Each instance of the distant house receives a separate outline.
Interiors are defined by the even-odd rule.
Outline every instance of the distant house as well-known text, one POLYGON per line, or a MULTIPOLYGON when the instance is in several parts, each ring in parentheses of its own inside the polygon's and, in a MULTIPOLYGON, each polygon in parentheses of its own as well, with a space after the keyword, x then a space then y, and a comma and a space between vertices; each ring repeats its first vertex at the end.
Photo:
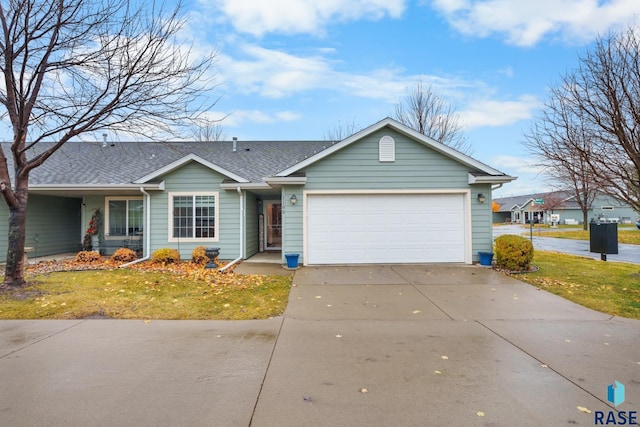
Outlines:
MULTIPOLYGON (((158 143, 150 142, 69 142, 31 174, 26 246, 37 246, 38 256, 79 250, 93 212, 100 211, 99 248, 107 255, 120 246, 139 245, 145 257, 162 247, 178 248, 182 258, 189 259, 194 247, 219 247, 221 260, 243 260, 263 251, 280 251, 283 261, 285 253, 298 253, 304 265, 337 264, 443 262, 471 263, 477 260, 477 251, 490 251, 492 246, 491 213, 491 187, 516 179, 429 138, 391 119, 387 118, 339 142, 319 141, 235 141, 158 143)), ((6 223, 0 221, 0 250, 6 251, 6 223)))
MULTIPOLYGON (((500 209, 492 215, 494 223, 501 223, 505 222, 527 224, 532 220, 536 223, 550 223, 554 220, 561 224, 581 224, 583 220, 583 214, 572 192, 566 191, 555 191, 551 192, 539 193, 518 196, 497 198, 493 201, 500 205, 500 209), (559 201, 558 206, 553 209, 544 203, 545 199, 559 201), (542 201, 543 203, 536 203, 542 201)), ((588 211, 588 221, 595 220, 624 223, 633 223, 638 215, 629 205, 610 196, 598 193, 588 211)))

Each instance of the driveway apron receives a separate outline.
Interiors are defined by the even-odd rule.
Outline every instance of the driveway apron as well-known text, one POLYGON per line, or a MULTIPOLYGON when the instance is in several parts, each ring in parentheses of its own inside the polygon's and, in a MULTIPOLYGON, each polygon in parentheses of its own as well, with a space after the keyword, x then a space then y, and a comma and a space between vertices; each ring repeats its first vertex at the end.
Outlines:
POLYGON ((625 384, 627 399, 617 410, 640 410, 640 322, 612 317, 587 309, 526 284, 479 266, 397 265, 393 266, 309 267, 297 272, 283 324, 252 420, 251 426, 443 426, 458 425, 523 426, 594 425, 595 412, 613 410, 607 399, 607 386, 616 380, 625 384))

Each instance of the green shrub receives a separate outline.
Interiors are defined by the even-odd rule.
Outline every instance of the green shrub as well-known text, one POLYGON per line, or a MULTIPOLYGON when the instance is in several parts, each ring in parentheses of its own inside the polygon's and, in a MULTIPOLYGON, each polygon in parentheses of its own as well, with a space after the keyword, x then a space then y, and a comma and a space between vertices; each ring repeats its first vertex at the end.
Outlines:
POLYGON ((206 248, 203 246, 197 246, 192 252, 192 259, 193 263, 198 264, 205 264, 209 262, 211 260, 207 257, 206 252, 206 248))
POLYGON ((496 259, 496 267, 506 269, 512 271, 529 271, 533 256, 533 246, 531 241, 521 236, 513 235, 503 235, 495 238, 495 248, 494 252, 496 259))
POLYGON ((100 261, 100 254, 94 251, 81 251, 76 255, 75 260, 76 262, 83 263, 90 263, 100 261))
POLYGON ((112 256, 112 260, 115 261, 124 263, 131 262, 137 259, 136 253, 132 250, 127 248, 120 248, 116 250, 112 256))
POLYGON ((178 250, 169 248, 160 248, 153 253, 151 257, 151 261, 159 263, 169 264, 172 263, 176 263, 180 262, 180 255, 178 250))

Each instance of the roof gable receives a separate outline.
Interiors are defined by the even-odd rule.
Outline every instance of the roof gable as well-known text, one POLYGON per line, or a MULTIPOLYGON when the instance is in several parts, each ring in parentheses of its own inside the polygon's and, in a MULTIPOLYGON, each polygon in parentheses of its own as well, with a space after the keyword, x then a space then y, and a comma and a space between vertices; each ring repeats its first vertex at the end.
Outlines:
POLYGON ((248 180, 214 164, 192 153, 177 160, 161 168, 134 181, 137 184, 142 184, 158 178, 171 172, 176 170, 189 163, 194 162, 198 163, 227 177, 241 183, 248 183, 248 180))
MULTIPOLYGON (((275 176, 282 177, 298 172, 309 165, 313 164, 377 131, 387 127, 399 132, 445 156, 487 175, 500 176, 506 176, 505 174, 489 166, 446 145, 436 141, 410 128, 391 118, 385 118, 330 147, 276 174, 275 176)), ((509 181, 516 179, 509 176, 509 181)))

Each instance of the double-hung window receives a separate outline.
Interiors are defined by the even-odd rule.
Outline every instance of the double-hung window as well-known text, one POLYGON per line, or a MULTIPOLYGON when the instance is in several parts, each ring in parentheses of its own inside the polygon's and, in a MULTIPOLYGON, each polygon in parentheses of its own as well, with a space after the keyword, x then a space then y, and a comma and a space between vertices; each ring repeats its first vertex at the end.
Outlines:
POLYGON ((218 225, 218 193, 212 192, 208 193, 169 193, 169 241, 218 241, 217 223, 218 225))
POLYGON ((107 207, 106 212, 106 216, 107 236, 112 237, 117 237, 138 236, 142 234, 143 230, 143 200, 139 197, 133 198, 107 198, 106 203, 107 207))

